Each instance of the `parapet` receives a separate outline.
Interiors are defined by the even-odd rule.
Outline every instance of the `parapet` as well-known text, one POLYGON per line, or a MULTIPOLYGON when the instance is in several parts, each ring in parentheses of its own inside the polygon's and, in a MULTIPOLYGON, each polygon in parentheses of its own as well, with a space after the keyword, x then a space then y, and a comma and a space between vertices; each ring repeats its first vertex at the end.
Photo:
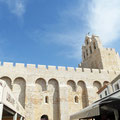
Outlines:
POLYGON ((0 61, 0 67, 8 69, 19 69, 17 70, 22 69, 28 69, 29 72, 29 70, 32 71, 38 71, 36 70, 41 71, 50 71, 54 72, 52 71, 58 72, 56 71, 61 72, 70 72, 75 73, 73 72, 80 73, 89 73, 93 74, 91 73, 100 74, 116 74, 120 73, 120 71, 114 71, 110 70, 110 71, 102 69, 97 69, 83 68, 81 67, 80 69, 79 67, 77 68, 72 67, 58 66, 52 66, 40 65, 30 64, 26 64, 26 65, 22 63, 14 63, 16 64, 9 62, 5 62, 1 63, 0 61))
POLYGON ((108 51, 114 51, 115 53, 115 49, 113 48, 104 48, 108 51))

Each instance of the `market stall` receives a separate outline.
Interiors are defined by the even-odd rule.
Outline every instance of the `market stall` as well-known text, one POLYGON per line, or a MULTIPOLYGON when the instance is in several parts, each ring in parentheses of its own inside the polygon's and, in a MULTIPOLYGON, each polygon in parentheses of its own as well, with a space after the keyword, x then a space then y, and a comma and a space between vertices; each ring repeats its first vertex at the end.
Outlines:
POLYGON ((24 109, 14 96, 11 90, 3 80, 0 80, 0 120, 23 120, 25 117, 25 111, 24 109))

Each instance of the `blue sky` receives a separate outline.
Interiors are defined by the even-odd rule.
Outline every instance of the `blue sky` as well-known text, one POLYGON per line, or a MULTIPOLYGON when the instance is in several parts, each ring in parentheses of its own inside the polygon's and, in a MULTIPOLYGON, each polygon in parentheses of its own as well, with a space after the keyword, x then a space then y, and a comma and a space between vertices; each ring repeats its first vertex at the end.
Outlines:
POLYGON ((0 0, 0 59, 3 63, 3 61, 18 63, 41 64, 45 65, 68 66, 77 66, 81 61, 81 47, 84 41, 84 37, 88 32, 99 35, 101 39, 104 46, 116 48, 117 51, 120 52, 119 44, 120 32, 120 0, 78 0, 20 0, 0 0))

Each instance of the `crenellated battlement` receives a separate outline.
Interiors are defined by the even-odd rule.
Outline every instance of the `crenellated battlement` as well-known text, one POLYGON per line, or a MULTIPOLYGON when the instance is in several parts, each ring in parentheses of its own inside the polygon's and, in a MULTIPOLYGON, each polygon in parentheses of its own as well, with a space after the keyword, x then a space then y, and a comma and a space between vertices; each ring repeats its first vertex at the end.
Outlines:
POLYGON ((110 52, 115 53, 118 57, 119 55, 118 51, 117 53, 116 50, 113 48, 104 48, 107 52, 110 52))
POLYGON ((58 66, 43 65, 29 64, 19 63, 5 62, 1 63, 3 62, 0 62, 0 67, 8 69, 19 69, 17 70, 27 69, 33 71, 37 71, 35 70, 42 71, 50 71, 55 72, 53 71, 58 72, 56 71, 61 72, 70 72, 74 73, 72 72, 83 73, 87 73, 85 74, 89 73, 102 74, 106 73, 107 74, 115 74, 119 72, 117 71, 110 70, 98 69, 83 68, 72 67, 58 66))
POLYGON ((111 51, 116 52, 114 48, 105 48, 107 51, 111 51))
MULTIPOLYGON (((116 53, 115 49, 111 48, 104 48, 101 43, 100 40, 99 36, 93 35, 91 36, 87 35, 85 39, 85 43, 82 47, 82 60, 78 67, 55 66, 49 65, 26 64, 22 63, 2 62, 0 60, 0 78, 7 83, 7 84, 21 104, 25 109, 26 111, 26 120, 37 120, 44 114, 48 115, 49 119, 51 120, 55 119, 56 120, 62 120, 64 116, 65 115, 69 116, 74 111, 76 112, 90 104, 95 101, 98 97, 96 93, 101 87, 110 82, 117 76, 120 74, 120 58, 118 53, 116 53), (66 106, 66 108, 63 107, 66 106)), ((67 119, 65 118, 65 120, 69 120, 67 119)))

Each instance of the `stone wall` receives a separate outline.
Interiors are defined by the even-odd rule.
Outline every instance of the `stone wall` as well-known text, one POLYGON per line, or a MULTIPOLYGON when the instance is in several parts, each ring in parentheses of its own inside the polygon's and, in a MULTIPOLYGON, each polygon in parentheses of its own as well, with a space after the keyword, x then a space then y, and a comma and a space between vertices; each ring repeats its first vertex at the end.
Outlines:
POLYGON ((11 88, 14 93, 16 97, 25 108, 26 112, 26 120, 36 120, 40 119, 41 115, 46 114, 49 116, 50 120, 69 120, 69 115, 74 112, 76 112, 85 107, 97 99, 98 97, 96 93, 99 88, 105 84, 105 82, 109 82, 113 80, 119 73, 120 75, 120 71, 111 71, 94 69, 80 68, 65 67, 57 66, 59 67, 54 66, 36 65, 30 65, 8 63, 5 62, 0 65, 0 78, 7 82, 8 86, 11 88))

